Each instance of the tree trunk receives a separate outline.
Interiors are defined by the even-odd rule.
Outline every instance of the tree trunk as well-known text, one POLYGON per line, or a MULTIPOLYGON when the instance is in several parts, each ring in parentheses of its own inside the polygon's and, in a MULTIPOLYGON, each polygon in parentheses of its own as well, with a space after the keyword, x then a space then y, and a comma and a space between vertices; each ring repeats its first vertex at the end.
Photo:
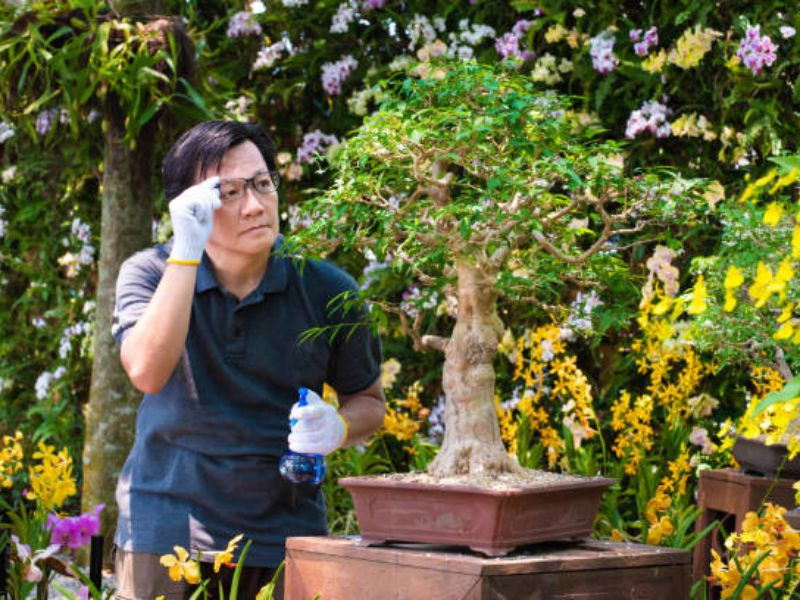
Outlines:
POLYGON ((82 505, 85 512, 99 503, 106 504, 102 519, 107 560, 118 512, 114 497, 117 478, 133 442, 136 413, 142 394, 131 385, 120 363, 119 350, 111 334, 111 327, 117 275, 121 263, 128 257, 151 243, 155 125, 147 125, 138 137, 135 151, 122 141, 125 134, 124 119, 117 106, 107 108, 104 115, 108 128, 105 135, 102 192, 101 234, 92 373, 89 403, 86 412, 86 431, 84 443, 82 505))
POLYGON ((462 474, 493 474, 518 471, 522 468, 506 451, 501 439, 494 399, 495 376, 493 362, 503 331, 502 324, 497 314, 495 285, 497 274, 486 265, 475 265, 464 257, 457 263, 458 308, 456 325, 445 350, 445 363, 443 373, 443 386, 446 398, 445 413, 445 435, 440 452, 429 466, 428 472, 436 478, 462 474))

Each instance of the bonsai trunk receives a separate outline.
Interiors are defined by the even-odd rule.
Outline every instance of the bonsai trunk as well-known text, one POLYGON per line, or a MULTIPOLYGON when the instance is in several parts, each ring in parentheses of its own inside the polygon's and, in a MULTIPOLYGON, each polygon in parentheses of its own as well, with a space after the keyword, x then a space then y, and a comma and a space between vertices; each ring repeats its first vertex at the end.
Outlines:
POLYGON ((457 265, 458 313, 452 336, 446 345, 443 384, 446 399, 445 414, 445 436, 440 452, 427 470, 434 478, 463 474, 494 474, 519 471, 521 467, 506 451, 501 439, 494 397, 495 376, 493 362, 503 331, 502 324, 497 314, 495 285, 497 273, 486 265, 472 263, 466 258, 461 258, 457 265))

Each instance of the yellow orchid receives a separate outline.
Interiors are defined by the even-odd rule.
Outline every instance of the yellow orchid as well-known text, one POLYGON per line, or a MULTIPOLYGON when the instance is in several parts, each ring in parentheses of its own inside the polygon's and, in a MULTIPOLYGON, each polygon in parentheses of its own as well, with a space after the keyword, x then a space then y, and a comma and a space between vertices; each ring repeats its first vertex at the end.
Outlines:
POLYGON ((381 368, 381 384, 383 389, 390 389, 394 384, 401 369, 401 364, 396 358, 390 358, 382 363, 381 368))
POLYGON ((669 62, 683 69, 688 69, 697 66, 700 62, 705 54, 709 51, 714 40, 722 34, 709 28, 701 29, 699 25, 695 25, 694 31, 687 29, 676 42, 676 46, 669 53, 668 58, 669 62))
POLYGON ((642 69, 650 73, 656 73, 661 72, 665 64, 667 57, 665 49, 661 49, 657 52, 651 53, 641 64, 642 69))
POLYGON ((198 584, 200 581, 200 569, 197 561, 190 559, 188 551, 184 548, 180 546, 174 546, 173 550, 176 554, 168 554, 160 557, 160 564, 168 569, 169 577, 176 582, 181 582, 184 578, 188 584, 198 584))
POLYGON ((233 559, 233 555, 243 537, 243 534, 238 534, 229 541, 225 550, 216 555, 214 563, 214 572, 218 573, 223 564, 232 563, 233 559))
POLYGON ((31 488, 27 495, 28 499, 37 499, 45 511, 50 511, 61 506, 65 500, 77 492, 75 480, 72 474, 73 463, 66 447, 56 454, 54 447, 41 442, 38 445, 39 450, 33 454, 31 458, 40 461, 29 469, 31 488))

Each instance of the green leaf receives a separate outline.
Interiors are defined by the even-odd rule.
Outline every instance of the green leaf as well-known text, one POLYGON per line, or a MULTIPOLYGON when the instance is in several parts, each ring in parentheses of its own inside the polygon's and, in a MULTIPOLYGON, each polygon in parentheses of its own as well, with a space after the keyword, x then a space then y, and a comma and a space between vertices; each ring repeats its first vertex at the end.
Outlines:
POLYGON ((784 387, 780 390, 770 393, 759 402, 754 411, 754 416, 758 415, 771 405, 778 403, 787 402, 799 396, 800 396, 800 375, 797 375, 787 382, 784 387))
POLYGON ((788 171, 792 169, 800 169, 800 155, 796 155, 792 156, 776 157, 772 157, 768 160, 780 166, 784 169, 788 171))

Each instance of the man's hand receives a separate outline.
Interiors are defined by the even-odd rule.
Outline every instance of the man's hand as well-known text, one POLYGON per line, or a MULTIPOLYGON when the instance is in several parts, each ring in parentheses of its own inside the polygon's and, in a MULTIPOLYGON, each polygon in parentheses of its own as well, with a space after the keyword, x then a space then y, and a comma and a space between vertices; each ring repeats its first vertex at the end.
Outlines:
POLYGON ((201 259, 207 241, 211 233, 213 222, 213 212, 221 206, 219 195, 219 177, 213 176, 187 189, 169 203, 169 208, 174 236, 174 244, 170 255, 170 259, 194 261, 201 259))
POLYGON ((344 420, 335 407, 325 402, 313 391, 309 390, 306 397, 306 405, 301 406, 297 402, 293 406, 289 416, 292 423, 291 431, 288 440, 290 449, 296 453, 326 455, 341 447, 347 436, 347 426, 344 420))

